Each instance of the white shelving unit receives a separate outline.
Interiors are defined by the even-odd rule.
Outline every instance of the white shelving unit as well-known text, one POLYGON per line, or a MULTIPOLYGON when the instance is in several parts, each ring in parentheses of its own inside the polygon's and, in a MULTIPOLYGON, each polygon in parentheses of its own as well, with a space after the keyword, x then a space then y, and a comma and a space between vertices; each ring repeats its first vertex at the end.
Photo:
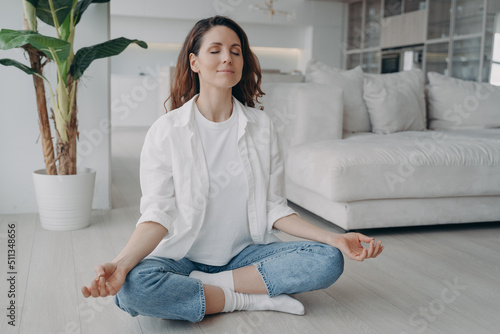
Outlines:
POLYGON ((370 73, 381 73, 381 55, 384 50, 412 45, 423 45, 423 61, 422 68, 424 72, 433 71, 461 79, 488 82, 492 63, 495 16, 500 10, 500 0, 427 0, 423 1, 407 0, 360 0, 349 3, 348 15, 350 19, 348 23, 345 54, 345 68, 349 69, 361 65, 364 71, 370 73))

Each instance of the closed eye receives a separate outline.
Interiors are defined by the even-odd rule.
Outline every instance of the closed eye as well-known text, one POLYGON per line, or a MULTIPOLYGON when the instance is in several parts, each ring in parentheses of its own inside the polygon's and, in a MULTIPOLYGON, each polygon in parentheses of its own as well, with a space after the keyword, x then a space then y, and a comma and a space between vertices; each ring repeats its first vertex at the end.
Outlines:
MULTIPOLYGON (((216 54, 220 52, 221 51, 213 51, 209 53, 213 54, 216 54)), ((238 56, 241 54, 236 52, 230 52, 233 54, 237 56, 238 56)))

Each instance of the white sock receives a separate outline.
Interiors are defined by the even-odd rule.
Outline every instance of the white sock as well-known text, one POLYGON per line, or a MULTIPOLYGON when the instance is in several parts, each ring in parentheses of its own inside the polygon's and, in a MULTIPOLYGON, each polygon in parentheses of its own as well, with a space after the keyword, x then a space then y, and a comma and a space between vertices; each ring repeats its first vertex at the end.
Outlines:
POLYGON ((217 273, 212 274, 199 271, 192 271, 189 276, 190 277, 195 278, 201 280, 205 284, 228 288, 234 291, 234 283, 232 270, 230 271, 224 271, 217 273))
POLYGON ((225 305, 222 312, 230 312, 244 310, 252 311, 267 310, 277 311, 291 314, 302 315, 304 314, 304 306, 297 300, 287 295, 280 295, 271 299, 267 294, 248 294, 238 293, 225 287, 222 287, 225 297, 225 305))

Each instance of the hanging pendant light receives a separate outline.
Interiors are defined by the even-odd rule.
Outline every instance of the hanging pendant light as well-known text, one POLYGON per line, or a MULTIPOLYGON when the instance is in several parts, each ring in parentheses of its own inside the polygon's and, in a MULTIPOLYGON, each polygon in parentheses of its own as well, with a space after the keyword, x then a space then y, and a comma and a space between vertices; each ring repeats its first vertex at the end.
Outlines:
POLYGON ((269 14, 269 19, 272 20, 274 15, 283 16, 287 18, 287 19, 291 19, 294 15, 286 11, 278 10, 274 9, 274 0, 268 0, 264 2, 264 3, 256 5, 250 5, 249 8, 259 10, 265 13, 269 14))

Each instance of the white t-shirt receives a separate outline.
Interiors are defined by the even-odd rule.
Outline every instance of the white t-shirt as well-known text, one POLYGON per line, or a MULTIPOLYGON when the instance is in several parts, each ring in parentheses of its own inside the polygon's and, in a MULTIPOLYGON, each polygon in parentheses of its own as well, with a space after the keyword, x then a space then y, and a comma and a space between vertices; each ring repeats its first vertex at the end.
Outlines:
POLYGON ((222 122, 213 122, 205 118, 195 105, 195 118, 202 142, 210 178, 209 195, 204 222, 199 233, 186 257, 192 261, 203 263, 209 265, 221 266, 226 264, 246 247, 253 243, 249 229, 247 203, 248 205, 248 188, 247 179, 239 151, 237 139, 238 115, 234 106, 230 118, 222 122))

